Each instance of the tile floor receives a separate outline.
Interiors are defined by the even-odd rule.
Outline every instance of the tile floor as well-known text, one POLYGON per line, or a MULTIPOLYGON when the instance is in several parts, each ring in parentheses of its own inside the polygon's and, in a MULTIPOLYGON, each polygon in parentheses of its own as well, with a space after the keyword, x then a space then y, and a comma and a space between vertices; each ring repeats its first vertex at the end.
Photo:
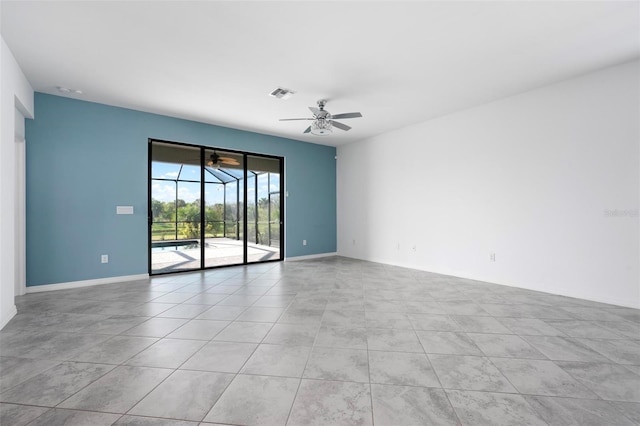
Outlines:
POLYGON ((311 261, 274 263, 158 277, 147 280, 28 295, 17 299, 19 313, 0 333, 0 424, 5 425, 192 425, 203 424, 261 425, 571 425, 640 425, 640 311, 570 298, 337 257, 311 261))

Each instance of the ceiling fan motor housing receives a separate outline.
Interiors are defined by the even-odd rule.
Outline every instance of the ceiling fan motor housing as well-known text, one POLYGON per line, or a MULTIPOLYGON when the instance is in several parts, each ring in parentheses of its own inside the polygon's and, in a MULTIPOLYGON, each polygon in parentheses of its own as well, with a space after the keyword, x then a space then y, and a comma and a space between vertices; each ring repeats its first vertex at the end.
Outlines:
POLYGON ((352 128, 349 126, 334 120, 339 119, 358 118, 363 116, 360 112, 342 113, 334 116, 324 109, 327 101, 322 99, 317 101, 318 107, 309 107, 309 110, 313 113, 313 118, 300 118, 280 119, 280 121, 303 120, 311 120, 312 122, 310 126, 303 132, 304 134, 311 133, 315 135, 327 135, 332 133, 332 128, 335 127, 342 130, 347 131, 352 128))

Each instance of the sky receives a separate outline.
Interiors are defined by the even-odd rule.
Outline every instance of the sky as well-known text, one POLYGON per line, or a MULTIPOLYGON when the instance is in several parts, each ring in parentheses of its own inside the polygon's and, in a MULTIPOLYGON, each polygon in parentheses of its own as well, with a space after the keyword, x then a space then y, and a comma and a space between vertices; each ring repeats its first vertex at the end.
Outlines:
MULTIPOLYGON (((199 183, 181 182, 178 185, 178 198, 183 200, 188 203, 193 202, 200 197, 200 168, 196 166, 192 166, 184 165, 180 175, 180 179, 195 180, 199 183)), ((175 199, 175 183, 168 181, 157 181, 152 181, 152 198, 164 202, 173 202, 175 199)), ((176 179, 181 165, 170 163, 152 162, 152 178, 176 179)), ((207 205, 215 204, 223 202, 223 185, 215 184, 209 184, 205 186, 205 199, 207 205)), ((260 198, 267 196, 268 192, 267 179, 263 176, 259 181, 258 193, 260 198)), ((271 191, 275 192, 279 190, 279 175, 271 173, 271 191)), ((247 195, 250 200, 254 198, 254 188, 250 184, 247 195)))

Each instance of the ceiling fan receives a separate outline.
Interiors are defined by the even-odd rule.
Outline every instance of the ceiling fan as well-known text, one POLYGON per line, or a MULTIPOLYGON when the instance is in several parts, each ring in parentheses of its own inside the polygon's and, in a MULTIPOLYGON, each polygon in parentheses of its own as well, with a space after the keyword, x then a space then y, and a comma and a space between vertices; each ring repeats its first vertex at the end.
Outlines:
POLYGON ((235 158, 229 157, 219 156, 214 150, 214 153, 210 155, 206 162, 206 166, 211 167, 219 167, 222 165, 227 165, 238 166, 241 164, 235 158))
POLYGON ((358 118, 363 116, 360 112, 343 113, 333 115, 324 109, 327 100, 318 100, 317 103, 318 107, 309 107, 309 110, 313 113, 313 118, 300 118, 280 119, 280 121, 307 120, 313 120, 312 124, 302 133, 311 133, 315 135, 327 135, 332 133, 332 127, 347 131, 351 129, 351 127, 342 123, 335 121, 337 119, 358 118))

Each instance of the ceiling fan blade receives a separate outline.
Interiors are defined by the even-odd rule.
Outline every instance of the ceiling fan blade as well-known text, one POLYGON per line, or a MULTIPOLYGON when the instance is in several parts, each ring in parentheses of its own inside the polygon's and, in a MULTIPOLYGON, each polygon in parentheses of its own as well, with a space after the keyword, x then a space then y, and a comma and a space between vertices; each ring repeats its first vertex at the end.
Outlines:
POLYGON ((362 117, 362 114, 359 112, 353 112, 351 113, 344 113, 340 114, 332 115, 331 119, 339 119, 354 118, 358 118, 362 117))
POLYGON ((279 119, 279 121, 288 121, 305 120, 313 120, 316 118, 290 118, 288 119, 279 119))
POLYGON ((302 133, 310 133, 311 129, 311 126, 310 126, 302 133))
POLYGON ((341 123, 331 120, 331 122, 333 126, 345 131, 347 131, 351 129, 351 127, 342 123, 341 123))
POLYGON ((308 107, 310 111, 315 115, 313 116, 317 116, 320 112, 320 110, 318 108, 314 107, 308 107))

